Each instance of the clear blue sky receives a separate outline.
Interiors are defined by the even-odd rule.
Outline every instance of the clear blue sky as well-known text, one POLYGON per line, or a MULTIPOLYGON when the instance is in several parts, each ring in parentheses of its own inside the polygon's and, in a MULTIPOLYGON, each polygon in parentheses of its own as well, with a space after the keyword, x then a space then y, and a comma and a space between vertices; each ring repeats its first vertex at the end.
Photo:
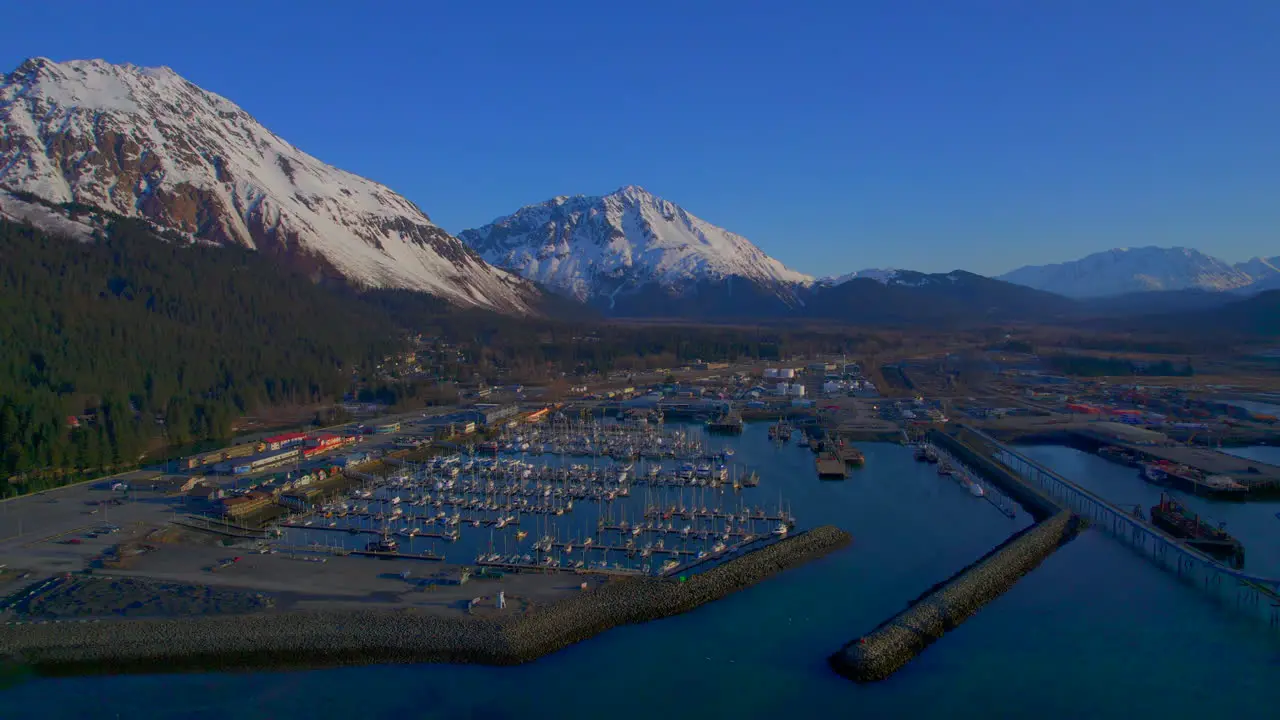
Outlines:
POLYGON ((795 269, 821 275, 879 266, 992 273, 1123 245, 1189 245, 1234 261, 1280 251, 1280 0, 883 0, 875 2, 502 2, 431 0, 399 3, 240 2, 21 2, 8 5, 0 63, 7 72, 29 56, 167 65, 197 84, 230 98, 288 141, 328 162, 385 183, 418 203, 440 225, 455 232, 560 194, 602 194, 635 183, 751 240, 795 269))

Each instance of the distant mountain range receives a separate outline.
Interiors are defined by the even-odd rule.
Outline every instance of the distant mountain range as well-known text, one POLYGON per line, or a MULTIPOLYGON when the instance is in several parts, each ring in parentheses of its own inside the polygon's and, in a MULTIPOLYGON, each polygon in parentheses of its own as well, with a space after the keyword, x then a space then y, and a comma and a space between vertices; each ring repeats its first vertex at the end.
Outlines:
POLYGON ((251 248, 318 281, 365 289, 388 288, 428 293, 453 305, 516 314, 540 313, 704 320, 814 320, 866 323, 956 323, 1063 320, 1219 309, 1237 294, 1280 289, 1280 256, 1232 265, 1191 249, 1135 248, 1099 253, 1074 262, 1022 268, 993 279, 961 271, 930 275, 903 269, 867 269, 818 279, 787 267, 742 236, 709 223, 671 202, 633 185, 600 196, 563 196, 535 204, 455 237, 435 225, 416 205, 384 186, 332 167, 288 144, 227 99, 194 86, 169 69, 110 64, 100 60, 57 62, 35 57, 0 79, 0 215, 86 241, 102 236, 89 211, 147 220, 164 237, 251 248))
POLYGON ((1095 298, 1146 292, 1196 290, 1215 292, 1259 292, 1280 287, 1280 257, 1258 258, 1234 265, 1190 248, 1141 247, 1115 249, 1089 255, 1079 260, 1055 264, 1023 267, 1002 275, 998 279, 1074 298, 1095 298))

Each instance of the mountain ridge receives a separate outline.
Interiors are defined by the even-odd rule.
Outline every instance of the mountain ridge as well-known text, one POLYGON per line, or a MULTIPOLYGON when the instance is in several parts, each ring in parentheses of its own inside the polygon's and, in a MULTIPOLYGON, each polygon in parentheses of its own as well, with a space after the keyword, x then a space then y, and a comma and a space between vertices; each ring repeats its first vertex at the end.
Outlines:
POLYGON ((1232 264, 1192 248, 1145 246, 1132 248, 1117 248, 1091 254, 1076 260, 1040 265, 1024 266, 994 277, 1002 280, 1079 299, 1098 298, 1157 291, 1203 290, 1217 292, 1256 292, 1280 275, 1280 258, 1254 258, 1243 263, 1232 264))
POLYGON ((798 303, 796 291, 813 283, 813 277, 791 270, 742 236, 709 223, 677 205, 633 184, 604 195, 561 195, 540 203, 527 205, 484 226, 461 231, 457 236, 488 262, 544 284, 581 301, 616 309, 620 296, 649 293, 656 288, 674 298, 690 296, 698 285, 746 282, 766 291, 786 306, 798 303))
POLYGON ((434 224, 419 207, 385 186, 326 164, 289 144, 228 99, 194 85, 167 67, 151 68, 93 60, 54 61, 33 57, 0 79, 0 119, 7 131, 0 139, 0 184, 58 203, 76 202, 151 221, 213 243, 251 247, 320 279, 341 280, 365 287, 405 288, 436 294, 457 304, 520 313, 529 312, 529 294, 537 292, 508 273, 492 268, 454 237, 434 224))

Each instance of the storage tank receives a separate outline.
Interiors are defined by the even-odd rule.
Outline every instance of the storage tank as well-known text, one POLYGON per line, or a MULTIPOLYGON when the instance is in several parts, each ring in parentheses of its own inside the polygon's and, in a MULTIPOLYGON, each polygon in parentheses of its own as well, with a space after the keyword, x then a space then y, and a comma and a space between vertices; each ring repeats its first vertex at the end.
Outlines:
POLYGON ((794 397, 804 397, 805 393, 805 386, 800 383, 794 383, 790 388, 789 394, 794 397))
POLYGON ((795 370, 791 368, 778 369, 778 377, 786 379, 793 379, 795 376, 795 370))

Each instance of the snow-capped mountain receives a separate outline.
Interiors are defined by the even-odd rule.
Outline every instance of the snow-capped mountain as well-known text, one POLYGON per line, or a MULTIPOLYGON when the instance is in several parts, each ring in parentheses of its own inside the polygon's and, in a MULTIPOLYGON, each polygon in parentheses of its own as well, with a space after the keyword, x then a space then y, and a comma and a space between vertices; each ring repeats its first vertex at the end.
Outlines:
POLYGON ((1077 261, 1039 266, 1026 266, 1002 275, 998 279, 1070 297, 1089 298, 1140 292, 1194 289, 1213 291, 1225 291, 1247 288, 1259 280, 1246 270, 1190 248, 1141 247, 1115 249, 1090 255, 1077 261))
POLYGON ((359 286, 405 288, 429 292, 458 304, 518 312, 528 311, 529 285, 484 263, 474 252, 436 225, 414 204, 384 186, 326 164, 285 142, 229 100, 195 86, 168 68, 145 68, 96 60, 57 63, 39 57, 25 62, 0 81, 0 184, 55 202, 80 202, 128 216, 138 216, 205 240, 251 247, 313 273, 316 278, 341 276, 359 286))
POLYGON ((540 204, 527 206, 482 228, 459 232, 459 237, 488 261, 583 301, 590 301, 613 307, 621 296, 659 288, 670 297, 706 291, 710 284, 732 292, 733 283, 744 281, 788 303, 797 303, 795 291, 812 283, 814 278, 792 270, 770 257, 745 238, 711 224, 637 186, 627 186, 605 196, 561 196, 540 204))

